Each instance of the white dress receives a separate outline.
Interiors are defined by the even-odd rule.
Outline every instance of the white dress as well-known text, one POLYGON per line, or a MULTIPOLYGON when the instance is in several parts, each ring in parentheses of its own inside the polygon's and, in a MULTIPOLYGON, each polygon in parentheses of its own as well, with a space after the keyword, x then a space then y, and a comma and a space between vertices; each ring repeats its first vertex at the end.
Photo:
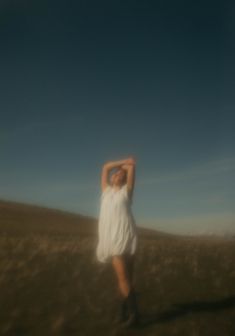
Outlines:
POLYGON ((118 190, 116 190, 111 186, 109 184, 101 194, 101 202, 98 225, 98 244, 96 248, 96 254, 98 261, 105 263, 109 261, 111 256, 118 255, 125 253, 134 254, 136 251, 138 241, 136 224, 131 207, 132 201, 129 197, 127 187, 127 183, 118 190))

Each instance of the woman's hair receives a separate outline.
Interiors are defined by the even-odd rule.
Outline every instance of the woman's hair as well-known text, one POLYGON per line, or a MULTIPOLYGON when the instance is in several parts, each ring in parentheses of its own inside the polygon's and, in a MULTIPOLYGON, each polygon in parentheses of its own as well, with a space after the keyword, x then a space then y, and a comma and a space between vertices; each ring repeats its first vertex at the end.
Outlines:
POLYGON ((120 170, 124 171, 125 174, 123 180, 122 179, 122 184, 125 184, 127 181, 127 171, 124 169, 120 167, 121 168, 116 168, 114 172, 111 174, 110 179, 110 183, 111 181, 112 176, 118 172, 120 170))

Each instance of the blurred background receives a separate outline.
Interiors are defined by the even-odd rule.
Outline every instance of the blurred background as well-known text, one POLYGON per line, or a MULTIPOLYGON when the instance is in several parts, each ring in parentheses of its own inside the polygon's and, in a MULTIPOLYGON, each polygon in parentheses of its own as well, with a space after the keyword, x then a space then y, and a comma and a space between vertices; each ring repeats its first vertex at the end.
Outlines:
POLYGON ((228 2, 214 1, 98 1, 2 1, 0 5, 0 72, 1 97, 0 104, 0 198, 51 207, 98 218, 101 192, 100 183, 102 165, 106 162, 123 159, 133 154, 137 161, 133 211, 138 225, 184 234, 212 233, 225 234, 235 233, 235 159, 234 112, 235 108, 234 87, 234 70, 235 6, 228 2))

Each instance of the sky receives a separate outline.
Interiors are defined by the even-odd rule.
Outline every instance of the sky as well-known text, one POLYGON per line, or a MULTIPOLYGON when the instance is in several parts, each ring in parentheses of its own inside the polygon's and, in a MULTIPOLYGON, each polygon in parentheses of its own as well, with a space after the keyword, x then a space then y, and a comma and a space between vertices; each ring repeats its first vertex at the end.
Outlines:
POLYGON ((1 88, 0 115, 0 199, 17 201, 70 211, 98 218, 101 192, 100 183, 102 165, 107 162, 125 159, 133 155, 136 159, 136 179, 132 209, 137 225, 173 233, 186 234, 217 233, 222 234, 235 233, 235 138, 234 134, 235 118, 235 44, 235 4, 230 1, 184 1, 180 0, 142 1, 78 1, 45 0, 35 1, 5 1, 0 3, 0 84, 1 88))

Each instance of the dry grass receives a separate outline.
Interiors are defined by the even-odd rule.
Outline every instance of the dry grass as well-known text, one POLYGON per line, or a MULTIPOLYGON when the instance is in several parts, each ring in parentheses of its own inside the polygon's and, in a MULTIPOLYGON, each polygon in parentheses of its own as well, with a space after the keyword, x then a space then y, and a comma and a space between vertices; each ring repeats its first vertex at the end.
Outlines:
POLYGON ((120 330, 111 325, 118 308, 118 292, 116 278, 110 264, 101 264, 96 261, 95 250, 97 242, 97 220, 58 211, 0 201, 0 335, 46 335, 122 335, 201 336, 205 335, 222 336, 235 336, 235 241, 218 238, 199 238, 181 237, 153 232, 139 228, 139 242, 135 267, 135 281, 139 305, 142 316, 142 327, 138 330, 120 330))

